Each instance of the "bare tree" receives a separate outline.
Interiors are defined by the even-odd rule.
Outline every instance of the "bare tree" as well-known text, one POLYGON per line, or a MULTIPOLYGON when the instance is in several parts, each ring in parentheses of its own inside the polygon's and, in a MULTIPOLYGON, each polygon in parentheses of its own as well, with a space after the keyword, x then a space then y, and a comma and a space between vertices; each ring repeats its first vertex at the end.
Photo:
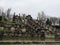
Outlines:
POLYGON ((9 17, 11 10, 11 9, 10 7, 7 11, 7 15, 8 21, 10 17, 9 17))
POLYGON ((38 20, 40 20, 41 16, 39 12, 38 15, 38 20))
POLYGON ((42 22, 46 22, 46 18, 47 20, 45 13, 43 11, 40 13, 38 13, 38 20, 40 20, 42 22))
POLYGON ((13 17, 13 22, 15 22, 15 11, 13 17))

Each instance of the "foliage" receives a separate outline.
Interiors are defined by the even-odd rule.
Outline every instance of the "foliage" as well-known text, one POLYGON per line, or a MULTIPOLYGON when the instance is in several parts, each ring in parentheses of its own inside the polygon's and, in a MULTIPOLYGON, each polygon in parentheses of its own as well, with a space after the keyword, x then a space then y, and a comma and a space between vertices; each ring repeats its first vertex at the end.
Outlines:
POLYGON ((52 23, 48 18, 46 22, 47 25, 51 25, 52 23))
POLYGON ((0 21, 2 21, 2 16, 0 16, 0 21))

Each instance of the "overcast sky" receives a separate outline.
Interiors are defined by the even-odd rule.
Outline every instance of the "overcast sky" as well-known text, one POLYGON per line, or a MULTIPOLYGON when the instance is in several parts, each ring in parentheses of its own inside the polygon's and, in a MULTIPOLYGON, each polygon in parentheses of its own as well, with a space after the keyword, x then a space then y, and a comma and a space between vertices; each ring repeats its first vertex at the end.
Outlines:
POLYGON ((38 12, 44 11, 46 15, 53 16, 60 17, 60 0, 0 0, 0 8, 7 9, 7 8, 11 8, 12 10, 12 12, 20 13, 31 14, 35 19, 37 16, 38 12))

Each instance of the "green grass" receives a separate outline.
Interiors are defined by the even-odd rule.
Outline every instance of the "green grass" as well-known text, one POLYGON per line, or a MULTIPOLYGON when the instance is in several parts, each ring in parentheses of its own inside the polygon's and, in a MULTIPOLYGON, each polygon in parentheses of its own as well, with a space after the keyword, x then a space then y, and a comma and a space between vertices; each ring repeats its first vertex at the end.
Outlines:
POLYGON ((4 38, 1 40, 23 40, 32 41, 39 40, 41 39, 33 38, 26 38, 18 37, 15 37, 11 38, 4 38))
POLYGON ((0 33, 1 31, 4 32, 11 32, 11 30, 5 29, 2 30, 0 27, 0 33))
POLYGON ((12 21, 3 21, 4 24, 12 24, 12 21))

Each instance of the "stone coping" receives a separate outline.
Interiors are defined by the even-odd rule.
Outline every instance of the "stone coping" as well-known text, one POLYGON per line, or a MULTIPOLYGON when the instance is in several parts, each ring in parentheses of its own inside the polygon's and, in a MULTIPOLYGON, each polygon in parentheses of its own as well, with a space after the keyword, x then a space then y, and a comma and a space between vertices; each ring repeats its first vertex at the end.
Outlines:
POLYGON ((22 40, 24 41, 16 40, 2 40, 1 39, 0 44, 41 44, 48 43, 46 44, 51 43, 60 43, 60 41, 30 41, 22 40))

